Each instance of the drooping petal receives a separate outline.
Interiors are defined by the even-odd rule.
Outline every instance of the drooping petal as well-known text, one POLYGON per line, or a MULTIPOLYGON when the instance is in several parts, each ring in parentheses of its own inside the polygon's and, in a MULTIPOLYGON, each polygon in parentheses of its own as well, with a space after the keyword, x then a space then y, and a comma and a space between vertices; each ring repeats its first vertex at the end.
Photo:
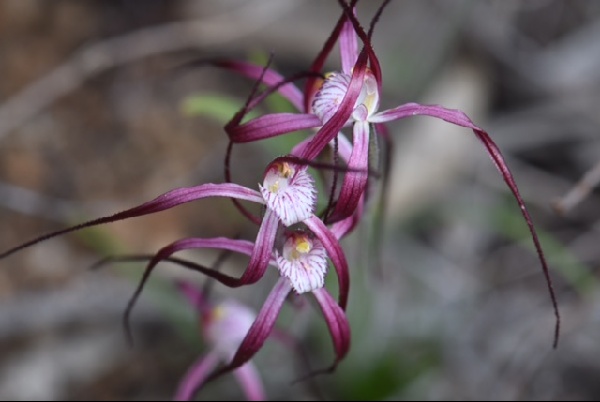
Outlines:
POLYGON ((214 248, 232 251, 251 256, 248 266, 246 270, 239 279, 228 276, 209 269, 206 270, 205 274, 216 279, 227 286, 232 287, 237 287, 256 282, 263 276, 269 263, 277 264, 272 254, 275 236, 277 231, 277 218, 272 212, 267 210, 257 236, 255 243, 243 240, 224 238, 190 238, 177 241, 159 250, 146 268, 146 271, 151 270, 161 261, 166 259, 175 253, 183 250, 203 248, 214 248))
POLYGON ((279 224, 277 216, 267 208, 255 242, 253 250, 247 270, 242 276, 240 280, 248 284, 256 282, 263 277, 266 269, 273 256, 273 250, 276 236, 279 224))
POLYGON ((316 290, 324 286, 324 279, 328 265, 326 250, 318 239, 311 239, 307 233, 297 232, 291 234, 284 243, 282 254, 277 253, 277 260, 280 273, 283 277, 288 278, 294 290, 299 294, 316 290))
POLYGON ((313 114, 277 113, 271 113, 251 120, 244 124, 230 127, 227 130, 231 141, 235 143, 243 143, 256 141, 305 129, 320 127, 322 124, 320 119, 313 114))
POLYGON ((262 346, 270 334, 274 326, 282 306, 287 296, 291 290, 291 286, 286 279, 279 279, 272 291, 270 293, 250 330, 234 356, 230 365, 233 367, 238 367, 247 362, 262 346))
POLYGON ((472 129, 477 138, 482 142, 487 152, 509 188, 517 202, 531 234, 533 242, 537 252, 547 284, 556 319, 554 346, 556 347, 560 331, 560 316, 553 286, 548 266, 536 231, 531 217, 521 196, 514 178, 499 149, 490 137, 487 132, 475 125, 466 114, 461 111, 453 109, 449 109, 436 105, 422 105, 414 103, 409 103, 392 109, 375 114, 369 119, 371 122, 380 123, 400 119, 411 116, 424 115, 438 118, 456 125, 472 129))
POLYGON ((340 35, 339 42, 340 53, 343 73, 348 75, 352 74, 352 69, 356 61, 358 54, 358 45, 355 31, 351 21, 347 20, 344 24, 340 35))
POLYGON ((334 266, 338 277, 339 291, 339 306, 345 311, 347 303, 349 290, 349 270, 347 261, 343 250, 338 240, 335 236, 318 217, 314 216, 304 221, 306 225, 315 235, 321 242, 325 248, 334 266))
POLYGON ((169 209, 179 205, 204 198, 213 197, 222 197, 235 198, 259 203, 263 204, 264 202, 260 193, 256 191, 236 184, 228 183, 222 184, 206 184, 198 186, 172 190, 158 197, 153 200, 110 216, 103 217, 50 233, 36 238, 6 251, 0 254, 0 260, 16 252, 48 239, 79 230, 90 227, 154 213, 169 209))
POLYGON ((234 376, 236 377, 242 388, 248 401, 262 401, 266 400, 266 397, 261 379, 257 369, 250 361, 244 365, 233 371, 234 376))
MULTIPOLYGON (((269 86, 274 86, 284 81, 285 78, 272 69, 267 69, 263 66, 259 66, 248 62, 231 60, 216 60, 211 64, 234 71, 253 80, 259 79, 262 75, 262 82, 269 86)), ((290 83, 281 87, 278 92, 289 101, 299 111, 303 111, 303 94, 294 84, 290 83)))
POLYGON ((299 167, 287 162, 275 162, 268 168, 262 185, 259 186, 267 207, 273 211, 279 218, 285 226, 290 226, 303 220, 313 215, 316 202, 316 190, 313 178, 308 172, 307 167, 299 167))
MULTIPOLYGON (((240 278, 235 278, 207 268, 196 267, 208 276, 214 278, 225 285, 231 287, 238 287, 254 283, 263 277, 266 270, 273 256, 272 254, 276 235, 278 227, 278 218, 268 209, 267 209, 250 256, 250 260, 246 269, 240 278)), ((202 245, 209 244, 209 239, 185 239, 174 243, 159 250, 152 260, 148 263, 140 281, 126 308, 124 316, 124 325, 130 342, 132 338, 129 323, 131 312, 143 290, 152 272, 158 263, 169 257, 176 252, 202 245)), ((226 241, 222 238, 214 242, 222 245, 226 249, 232 249, 232 251, 238 251, 233 248, 242 245, 233 240, 226 241)), ((246 250, 243 245, 241 249, 246 250)))
MULTIPOLYGON (((209 239, 195 238, 187 238, 174 243, 176 250, 171 252, 171 254, 184 249, 203 248, 214 248, 237 252, 251 256, 254 247, 254 243, 243 240, 235 240, 227 238, 213 238, 209 239)), ((240 279, 229 275, 224 274, 212 268, 209 268, 189 260, 173 257, 165 257, 160 261, 173 263, 203 274, 224 284, 231 286, 236 286, 234 284, 239 283, 240 279)), ((156 254, 142 254, 138 255, 110 256, 102 259, 91 266, 91 269, 97 269, 105 265, 115 263, 140 262, 149 262, 156 259, 156 254)), ((277 266, 276 260, 272 258, 269 265, 277 266)))
POLYGON ((353 72, 352 78, 347 91, 337 111, 323 126, 318 132, 313 139, 307 146, 301 156, 306 159, 313 159, 317 157, 328 143, 336 136, 349 119, 354 109, 354 106, 361 92, 363 85, 366 72, 366 64, 367 58, 366 54, 363 50, 359 56, 353 72))
POLYGON ((328 368, 318 372, 330 372, 334 371, 341 360, 345 357, 349 350, 351 338, 351 332, 349 323, 345 313, 336 303, 332 296, 328 293, 326 289, 322 288, 315 291, 313 293, 319 304, 323 313, 326 322, 333 341, 336 357, 334 363, 328 368))
POLYGON ((158 259, 158 254, 162 256, 161 261, 166 259, 167 255, 169 256, 181 250, 196 249, 208 248, 226 250, 231 251, 250 256, 252 255, 255 245, 254 243, 246 240, 225 238, 226 237, 220 237, 216 238, 188 238, 177 241, 168 246, 162 248, 153 258, 158 259))
POLYGON ((367 173, 369 160, 369 123, 365 121, 359 122, 354 122, 353 133, 353 144, 352 153, 348 165, 349 168, 359 170, 357 171, 350 171, 346 173, 335 209, 330 219, 336 221, 347 218, 352 216, 357 208, 360 200, 366 189, 368 177, 367 173))
POLYGON ((214 353, 208 353, 207 355, 202 357, 192 365, 186 374, 180 382, 174 398, 175 401, 189 401, 193 399, 198 389, 201 388, 208 375, 217 365, 219 361, 219 357, 214 353))
POLYGON ((262 346, 270 334, 274 326, 282 306, 287 296, 291 290, 291 286, 287 280, 282 278, 278 280, 275 286, 267 298, 255 321, 231 362, 230 366, 234 367, 238 367, 247 362, 262 346))
POLYGON ((230 364, 216 371, 207 378, 207 382, 215 379, 245 364, 260 350, 272 331, 282 306, 287 296, 291 290, 291 286, 286 278, 281 277, 267 298, 254 323, 233 358, 230 364))

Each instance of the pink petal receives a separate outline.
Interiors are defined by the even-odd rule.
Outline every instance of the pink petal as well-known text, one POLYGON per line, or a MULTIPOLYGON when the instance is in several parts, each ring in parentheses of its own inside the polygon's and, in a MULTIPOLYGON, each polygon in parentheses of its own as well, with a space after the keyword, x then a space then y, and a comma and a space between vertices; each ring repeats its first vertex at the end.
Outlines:
POLYGON ((322 124, 320 119, 316 116, 312 114, 274 113, 261 116, 241 125, 229 127, 228 133, 232 142, 239 143, 251 142, 264 139, 305 129, 320 127, 322 124))
POLYGON ((360 199, 357 206, 355 213, 351 216, 340 221, 334 223, 331 227, 331 231, 337 239, 341 239, 347 234, 353 231, 360 221, 364 212, 364 193, 360 199))
MULTIPOLYGON (((251 79, 258 80, 262 75, 262 82, 269 86, 274 86, 284 81, 286 79, 275 71, 271 69, 267 69, 263 66, 259 66, 248 62, 229 60, 218 60, 212 63, 220 67, 234 71, 251 79)), ((292 105, 300 111, 303 111, 303 94, 294 84, 290 83, 279 88, 279 93, 292 103, 292 105)))
POLYGON ((318 217, 314 216, 304 221, 306 225, 315 235, 321 242, 327 251, 329 256, 332 261, 338 277, 339 293, 339 304, 342 309, 345 310, 347 303, 349 288, 349 273, 348 264, 344 252, 335 236, 318 217))
POLYGON ((281 277, 267 298, 254 323, 233 358, 230 364, 216 371, 208 377, 207 382, 211 381, 247 363, 262 347, 264 343, 271 333, 278 317, 279 313, 286 298, 291 290, 291 286, 286 278, 281 277))
MULTIPOLYGON (((177 250, 172 252, 172 254, 180 250, 198 248, 214 248, 237 252, 251 256, 254 247, 254 243, 244 240, 236 240, 222 237, 209 239, 197 238, 191 238, 185 239, 175 242, 177 250)), ((240 279, 219 272, 215 270, 185 259, 172 257, 166 257, 160 261, 173 263, 201 273, 229 286, 234 286, 240 279)), ((91 269, 97 269, 106 264, 124 262, 148 262, 156 259, 156 254, 150 254, 146 255, 137 255, 115 256, 104 258, 93 265, 91 269)), ((274 257, 270 262, 271 265, 278 266, 274 257)))
POLYGON ((180 382, 174 398, 175 401, 187 401, 191 400, 202 386, 209 372, 215 368, 219 361, 218 356, 214 353, 210 353, 205 356, 201 357, 198 361, 193 364, 180 382))
POLYGON ((301 157, 307 159, 313 159, 317 157, 328 143, 336 136, 351 116, 356 102, 361 92, 366 72, 366 54, 363 50, 359 56, 353 72, 349 87, 336 113, 325 123, 305 149, 301 157))
POLYGON ((383 123, 408 117, 423 115, 435 117, 460 126, 482 131, 480 128, 476 127, 468 117, 462 111, 454 109, 448 109, 442 106, 436 105, 423 105, 415 103, 408 103, 398 107, 377 113, 371 116, 368 120, 372 123, 383 123))
MULTIPOLYGON (((225 285, 231 287, 238 287, 254 283, 263 277, 266 270, 273 257, 272 253, 278 226, 278 219, 271 211, 267 209, 251 254, 249 263, 242 276, 238 279, 204 267, 199 266, 195 267, 208 276, 214 278, 225 285)), ((129 319, 133 307, 144 289, 145 285, 156 265, 176 252, 186 249, 219 245, 224 249, 243 252, 247 252, 246 244, 236 240, 220 238, 216 239, 186 239, 178 241, 159 250, 146 267, 139 284, 129 302, 124 315, 124 326, 131 342, 131 332, 129 326, 129 319)))
MULTIPOLYGON (((324 44, 322 49, 313 62, 309 71, 317 73, 321 72, 327 58, 333 49, 334 46, 339 37, 344 24, 347 18, 343 12, 335 26, 332 32, 324 44)), ((304 88, 304 112, 309 111, 311 107, 312 96, 315 89, 316 78, 308 78, 304 88)), ((352 6, 356 5, 357 0, 352 0, 352 6)))
POLYGON ((357 19, 353 10, 353 4, 348 5, 345 1, 340 0, 339 3, 343 8, 347 18, 350 20, 356 33, 363 43, 364 47, 363 51, 367 52, 369 60, 369 65, 376 79, 378 86, 378 90, 381 94, 382 74, 380 64, 372 46, 369 36, 367 35, 357 19))
POLYGON ((271 263, 276 264, 273 254, 274 241, 277 230, 277 218, 272 212, 267 210, 258 234, 256 243, 252 243, 248 241, 224 238, 211 238, 207 239, 197 238, 190 238, 177 241, 159 250, 153 258, 147 265, 144 277, 147 277, 157 264, 161 261, 163 261, 178 251, 201 248, 215 248, 237 252, 248 255, 251 257, 247 268, 240 278, 233 278, 229 276, 207 268, 203 272, 208 276, 213 277, 229 287, 237 287, 249 284, 254 283, 264 276, 267 266, 271 263))
POLYGON ((110 216, 103 217, 44 235, 22 244, 6 251, 0 254, 0 260, 16 252, 51 238, 86 228, 94 226, 146 215, 159 212, 186 203, 204 198, 213 197, 227 197, 256 202, 263 204, 264 202, 260 193, 254 190, 231 183, 226 183, 222 184, 206 184, 194 187, 176 189, 159 196, 153 200, 132 208, 115 214, 110 216))
POLYGON ((514 178, 497 146, 485 131, 473 124, 469 117, 461 111, 452 109, 448 109, 437 105, 422 105, 414 103, 409 103, 392 109, 375 114, 369 119, 371 122, 380 123, 400 119, 411 116, 424 115, 436 117, 456 125, 472 129, 475 134, 485 147, 488 154, 501 174, 505 182, 511 191, 519 206, 522 214, 530 231, 542 268, 547 284, 553 307, 556 319, 554 346, 556 347, 560 331, 560 316, 554 290, 547 263, 536 231, 531 217, 521 196, 514 178))
POLYGON ((250 330, 234 356, 230 365, 233 367, 238 367, 251 359, 253 355, 261 349, 265 341, 271 333, 283 304, 287 296, 291 290, 291 286, 286 278, 280 278, 274 288, 270 293, 250 330))
POLYGON ((352 23, 347 19, 342 28, 339 40, 339 44, 342 66, 342 72, 349 75, 351 74, 358 55, 358 47, 357 38, 352 23))
POLYGON ((313 293, 320 306, 331 335, 336 355, 336 359, 332 366, 324 370, 318 372, 330 372, 334 371, 339 363, 346 355, 350 348, 350 344, 351 332, 349 323, 345 313, 336 303, 330 294, 324 288, 314 291, 313 293))
POLYGON ((276 236, 279 224, 277 216, 271 211, 267 209, 263 218, 263 221, 258 233, 254 247, 249 263, 248 268, 240 279, 247 284, 255 283, 264 276, 267 267, 273 257, 273 250, 276 236))
POLYGON ((237 379, 245 393, 247 400, 252 401, 262 401, 266 400, 266 396, 264 392, 263 385, 259 374, 255 366, 250 361, 232 372, 237 379))
POLYGON ((369 148, 369 122, 355 122, 353 129, 353 139, 354 143, 351 156, 347 167, 355 169, 366 171, 364 172, 346 172, 345 176, 335 209, 330 219, 336 221, 349 217, 353 215, 366 188, 368 176, 366 172, 368 168, 369 148))

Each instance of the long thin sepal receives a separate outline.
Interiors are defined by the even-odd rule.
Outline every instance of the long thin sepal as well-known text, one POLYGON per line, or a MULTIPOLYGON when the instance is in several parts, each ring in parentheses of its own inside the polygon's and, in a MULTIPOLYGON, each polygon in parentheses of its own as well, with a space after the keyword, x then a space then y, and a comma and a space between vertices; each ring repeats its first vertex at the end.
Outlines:
POLYGON ((204 198, 213 197, 217 196, 235 198, 260 203, 264 203, 261 195, 256 191, 231 183, 223 184, 206 184, 194 187, 181 188, 170 191, 158 197, 153 200, 110 216, 103 217, 89 221, 64 229, 52 232, 38 237, 30 241, 23 243, 0 254, 0 260, 9 256, 19 251, 51 238, 94 226, 146 215, 169 209, 179 205, 204 198))

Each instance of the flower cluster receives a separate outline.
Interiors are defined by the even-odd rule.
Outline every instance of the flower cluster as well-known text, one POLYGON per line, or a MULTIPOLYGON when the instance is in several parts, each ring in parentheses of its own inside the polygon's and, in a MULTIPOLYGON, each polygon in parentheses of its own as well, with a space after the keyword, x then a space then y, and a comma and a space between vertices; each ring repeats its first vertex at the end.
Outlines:
POLYGON ((93 226, 155 213, 186 203, 209 197, 233 199, 243 216, 258 224, 258 231, 253 241, 227 238, 185 238, 165 246, 149 259, 142 279, 127 309, 127 317, 151 273, 161 261, 174 260, 173 255, 182 250, 205 248, 225 250, 250 256, 248 264, 241 277, 233 277, 186 260, 175 260, 231 288, 251 285, 261 280, 269 266, 278 270, 280 276, 256 317, 243 308, 227 305, 211 307, 187 284, 180 285, 182 290, 201 313, 205 336, 215 349, 191 369, 177 394, 178 399, 190 399, 201 385, 233 370, 242 383, 251 377, 253 386, 246 389, 248 398, 262 398, 263 393, 249 360, 259 351, 273 330, 280 310, 290 293, 313 295, 322 312, 333 341, 336 358, 332 365, 323 371, 332 371, 350 349, 350 326, 345 312, 349 294, 349 265, 339 241, 352 232, 363 217, 369 187, 378 174, 371 170, 372 136, 381 136, 384 141, 391 141, 383 124, 413 116, 431 116, 471 130, 482 144, 514 196, 529 228, 545 274, 557 319, 556 340, 558 336, 558 312, 547 266, 532 222, 512 176, 498 148, 485 131, 474 124, 463 112, 436 105, 405 104, 383 111, 379 110, 383 82, 380 64, 371 44, 373 29, 388 1, 382 4, 366 32, 356 17, 355 0, 349 4, 341 0, 342 15, 308 71, 286 79, 271 68, 241 61, 217 60, 214 64, 256 81, 258 85, 246 104, 225 127, 230 143, 226 158, 226 181, 222 183, 175 189, 136 207, 43 236, 0 254, 0 259, 49 238, 93 226), (313 129, 313 134, 290 149, 288 154, 267 163, 258 188, 249 188, 233 183, 228 173, 232 144, 255 142, 304 129, 313 129), (330 191, 327 209, 316 212, 318 194, 310 168, 332 170, 336 184, 338 174, 343 173, 341 187, 330 191), (277 92, 290 101, 298 113, 278 113, 266 114, 244 122, 247 114, 272 92, 277 92), (322 70, 326 60, 337 43, 342 61, 340 71, 323 74, 322 70), (324 285, 330 263, 337 275, 338 300, 334 299, 324 285), (239 201, 247 201, 260 204, 263 212, 260 217, 252 215, 239 201), (318 158, 328 146, 333 152, 336 161, 330 163, 319 162, 318 158), (293 83, 300 78, 307 79, 302 90, 293 83), (267 88, 261 93, 256 94, 259 83, 267 88), (351 131, 351 140, 343 130, 351 131), (344 164, 336 163, 339 156, 344 164))

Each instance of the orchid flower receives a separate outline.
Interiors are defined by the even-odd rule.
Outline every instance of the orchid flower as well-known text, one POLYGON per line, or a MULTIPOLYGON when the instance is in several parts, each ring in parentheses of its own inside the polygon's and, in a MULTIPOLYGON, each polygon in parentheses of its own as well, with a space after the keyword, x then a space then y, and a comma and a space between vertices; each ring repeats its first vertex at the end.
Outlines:
MULTIPOLYGON (((272 333, 281 308, 288 295, 293 291, 298 294, 313 294, 324 316, 333 342, 336 356, 334 363, 326 369, 315 371, 311 375, 323 372, 332 372, 346 355, 350 346, 350 326, 344 311, 324 287, 324 278, 327 272, 327 242, 336 241, 335 235, 326 236, 324 242, 313 235, 313 231, 319 231, 322 224, 317 218, 307 224, 311 232, 295 230, 285 234, 281 251, 277 250, 272 254, 270 264, 278 268, 280 274, 280 278, 266 299, 259 313, 229 363, 206 377, 202 371, 201 381, 195 382, 200 386, 228 372, 245 366, 249 361, 262 347, 267 339, 272 333)), ((177 249, 203 248, 210 247, 233 251, 248 255, 252 252, 252 245, 249 241, 222 238, 214 239, 203 239, 198 238, 183 240, 161 250, 151 259, 146 272, 160 260, 170 260, 207 275, 227 285, 232 277, 194 263, 180 259, 174 260, 169 257, 177 249)), ((337 233, 343 233, 342 229, 337 233)))
MULTIPOLYGON (((201 387, 207 377, 217 366, 221 362, 229 362, 247 334, 255 319, 255 313, 249 308, 233 300, 226 300, 214 305, 205 300, 204 293, 190 283, 181 281, 177 284, 180 291, 187 299, 190 304, 197 312, 201 320, 203 338, 210 347, 210 351, 205 355, 201 357, 193 364, 180 382, 174 400, 181 401, 187 401, 193 398, 197 389, 201 387)), ((247 400, 266 400, 260 376, 256 368, 250 361, 232 371, 243 390, 247 400)))
MULTIPOLYGON (((100 218, 42 236, 13 248, 0 254, 0 260, 18 251, 50 238, 89 227, 158 212, 189 202, 209 197, 224 197, 254 202, 265 205, 266 209, 251 252, 248 266, 241 277, 228 280, 227 286, 237 287, 254 283, 263 277, 271 257, 277 232, 281 223, 286 227, 302 222, 309 227, 325 246, 336 270, 340 287, 339 296, 339 304, 344 310, 347 303, 349 286, 348 263, 337 239, 314 213, 316 198, 316 191, 312 177, 308 172, 306 166, 297 166, 286 161, 276 159, 268 167, 258 191, 231 183, 215 184, 206 184, 194 187, 175 189, 143 204, 110 216, 100 218)), ((156 264, 164 253, 172 253, 185 247, 186 242, 182 241, 161 250, 157 256, 156 264)), ((145 277, 149 275, 150 268, 145 277)))
MULTIPOLYGON (((259 400, 262 393, 262 386, 258 375, 250 360, 262 347, 265 341, 271 336, 287 347, 295 350, 304 360, 304 365, 310 372, 305 378, 322 373, 332 372, 349 351, 350 343, 350 326, 344 311, 323 286, 328 266, 326 246, 311 232, 297 229, 284 234, 283 245, 272 253, 269 264, 279 270, 280 278, 267 298, 257 317, 248 308, 230 300, 214 305, 206 301, 207 287, 202 291, 185 281, 178 281, 178 288, 198 312, 202 320, 204 338, 211 347, 211 351, 195 363, 181 381, 176 396, 176 400, 189 400, 205 384, 230 371, 237 377, 249 399, 259 400), (311 371, 301 346, 290 334, 274 327, 279 313, 287 296, 293 291, 298 295, 312 293, 320 306, 333 341, 336 357, 334 363, 325 369, 311 371), (221 369, 214 370, 220 363, 226 363, 221 369)), ((138 296, 142 292, 148 275, 158 260, 167 261, 204 274, 226 285, 237 279, 219 272, 215 267, 209 268, 191 261, 170 256, 177 249, 212 248, 251 256, 254 244, 245 240, 222 238, 187 238, 162 249, 154 255, 132 255, 107 257, 97 262, 93 267, 98 268, 108 263, 149 261, 145 274, 129 303, 124 315, 126 327, 132 309, 138 296)), ((336 237, 343 236, 348 226, 337 223, 330 232, 336 237)), ((335 241, 335 238, 326 238, 326 242, 335 241)))
MULTIPOLYGON (((297 294, 312 294, 319 305, 329 330, 333 342, 336 357, 334 363, 328 368, 311 372, 310 376, 326 372, 333 372, 350 349, 350 326, 344 311, 324 287, 324 279, 328 269, 327 251, 337 239, 345 234, 352 223, 350 218, 334 225, 327 235, 322 237, 323 241, 313 234, 326 229, 323 223, 318 219, 308 220, 306 225, 311 231, 295 229, 284 234, 282 247, 273 251, 268 264, 278 269, 280 278, 266 299, 258 315, 252 324, 227 365, 206 376, 207 365, 216 365, 218 360, 213 357, 208 361, 202 360, 197 368, 190 372, 191 379, 182 384, 186 395, 192 394, 199 390, 192 387, 195 383, 199 387, 230 371, 243 367, 262 347, 267 339, 273 334, 275 324, 284 302, 289 294, 293 291, 297 294)), ((251 256, 255 245, 245 240, 222 238, 188 238, 176 242, 160 250, 153 256, 139 256, 113 257, 100 261, 97 266, 110 262, 118 262, 150 260, 146 268, 144 275, 125 312, 125 322, 127 326, 131 311, 153 268, 161 261, 169 261, 206 275, 227 286, 236 283, 237 279, 218 271, 184 259, 172 257, 175 252, 183 249, 210 248, 225 250, 251 256)), ((198 305, 203 301, 194 293, 187 291, 188 298, 198 305)), ((280 337, 282 333, 274 333, 280 337)), ((284 341, 289 344, 289 339, 284 341)))
POLYGON ((286 235, 281 253, 276 252, 276 261, 281 277, 269 295, 250 330, 229 365, 224 367, 213 374, 213 379, 246 363, 262 346, 264 342, 271 332, 283 303, 288 294, 293 290, 298 294, 309 293, 313 294, 320 307, 330 332, 334 345, 336 358, 332 366, 323 371, 332 372, 346 355, 350 346, 350 325, 344 312, 324 287, 323 279, 327 270, 326 245, 306 232, 295 231, 286 235))
MULTIPOLYGON (((301 99, 299 90, 286 80, 278 81, 278 74, 269 70, 264 82, 276 88, 295 105, 304 104, 304 113, 276 113, 259 117, 242 124, 231 124, 226 129, 232 142, 251 142, 303 129, 320 128, 313 138, 296 146, 294 154, 308 160, 313 159, 347 126, 352 126, 353 136, 352 152, 348 161, 348 167, 353 170, 346 173, 331 219, 337 221, 351 216, 359 207, 367 185, 368 176, 366 172, 369 161, 369 139, 372 125, 378 125, 414 116, 430 116, 471 130, 482 144, 513 195, 529 228, 547 284, 556 319, 554 343, 556 347, 560 330, 560 316, 548 266, 531 217, 521 196, 514 178, 499 149, 487 132, 473 123, 464 112, 437 105, 423 105, 415 103, 409 103, 379 112, 381 90, 383 85, 381 67, 371 44, 373 29, 388 1, 383 3, 372 22, 367 35, 356 18, 354 9, 355 1, 348 5, 344 0, 339 0, 344 12, 322 51, 313 64, 311 71, 320 71, 328 54, 332 50, 334 42, 338 40, 341 57, 341 71, 325 74, 325 80, 309 79, 301 99), (359 52, 357 34, 364 48, 359 52)), ((257 78, 256 68, 242 64, 221 64, 250 77, 257 78)))
MULTIPOLYGON (((354 84, 352 91, 331 97, 318 86, 323 84, 323 79, 314 77, 322 67, 327 56, 339 38, 343 71, 351 74, 358 47, 353 25, 343 13, 320 53, 315 60, 309 72, 286 79, 268 66, 259 66, 246 62, 227 60, 217 60, 212 63, 268 85, 269 89, 256 99, 249 99, 245 106, 225 127, 232 143, 241 143, 255 141, 307 128, 320 128, 317 135, 297 145, 291 153, 303 160, 309 161, 315 158, 329 142, 333 147, 334 141, 347 141, 339 129, 351 123, 348 119, 353 110, 340 111, 331 105, 339 105, 343 97, 347 95, 349 99, 348 104, 355 102, 357 115, 364 113, 365 105, 369 108, 378 107, 378 88, 374 90, 373 85, 378 85, 370 70, 366 67, 367 53, 363 52, 361 58, 365 65, 355 70, 358 82, 364 81, 365 85, 354 84), (306 112, 301 114, 283 113, 275 113, 259 117, 244 124, 240 124, 244 116, 274 90, 278 92, 300 111, 306 112), (309 77, 304 92, 300 91, 292 82, 304 76, 309 77), (325 95, 315 100, 315 93, 325 95), (348 114, 345 118, 337 115, 348 114)), ((347 173, 333 214, 325 217, 328 222, 340 220, 351 216, 357 208, 368 179, 368 145, 370 128, 368 122, 354 126, 354 145, 357 149, 346 159, 347 173)), ((379 62, 374 62, 373 70, 380 76, 379 62)))

